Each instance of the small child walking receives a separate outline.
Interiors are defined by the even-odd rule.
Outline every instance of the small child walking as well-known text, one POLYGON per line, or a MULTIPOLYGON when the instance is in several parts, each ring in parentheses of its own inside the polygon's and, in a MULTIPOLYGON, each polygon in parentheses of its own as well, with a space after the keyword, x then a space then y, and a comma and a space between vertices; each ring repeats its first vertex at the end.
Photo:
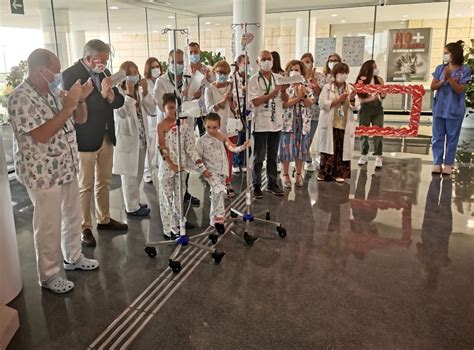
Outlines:
POLYGON ((229 164, 226 149, 233 153, 239 153, 246 149, 250 145, 250 141, 245 142, 242 146, 237 147, 229 141, 229 139, 219 130, 221 121, 220 116, 215 113, 209 113, 204 120, 206 133, 198 139, 196 146, 196 165, 198 170, 204 177, 211 187, 211 197, 210 220, 211 226, 215 227, 219 235, 225 232, 224 220, 225 210, 224 201, 227 192, 226 183, 226 179, 229 173, 229 164))

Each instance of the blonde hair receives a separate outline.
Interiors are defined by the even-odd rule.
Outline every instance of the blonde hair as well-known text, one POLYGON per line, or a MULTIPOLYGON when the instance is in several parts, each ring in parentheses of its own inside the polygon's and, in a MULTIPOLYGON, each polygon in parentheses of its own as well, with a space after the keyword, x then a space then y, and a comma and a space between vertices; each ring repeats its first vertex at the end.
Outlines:
POLYGON ((218 62, 213 66, 213 72, 214 72, 219 68, 223 70, 224 72, 224 74, 230 74, 231 70, 230 65, 224 60, 222 60, 218 62))

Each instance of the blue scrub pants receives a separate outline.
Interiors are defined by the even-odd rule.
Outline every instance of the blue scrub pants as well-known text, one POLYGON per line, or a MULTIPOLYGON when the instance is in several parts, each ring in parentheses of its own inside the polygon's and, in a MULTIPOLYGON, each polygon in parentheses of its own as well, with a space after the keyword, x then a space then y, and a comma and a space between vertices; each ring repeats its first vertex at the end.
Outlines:
POLYGON ((432 132, 432 146, 434 162, 434 165, 442 165, 443 163, 450 166, 454 165, 456 151, 460 134, 463 117, 455 119, 449 119, 438 117, 433 117, 432 132), (444 155, 444 161, 442 160, 444 155))

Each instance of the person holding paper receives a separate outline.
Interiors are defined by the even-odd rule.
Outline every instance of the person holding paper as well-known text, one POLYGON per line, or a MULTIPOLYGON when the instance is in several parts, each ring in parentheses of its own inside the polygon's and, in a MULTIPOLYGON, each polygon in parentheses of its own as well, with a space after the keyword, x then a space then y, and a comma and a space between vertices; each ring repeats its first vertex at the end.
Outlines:
POLYGON ((82 245, 92 247, 97 244, 92 233, 91 200, 95 193, 95 211, 97 223, 97 230, 104 230, 123 231, 128 229, 128 225, 117 221, 111 218, 109 204, 109 186, 112 176, 113 148, 116 143, 114 117, 113 110, 123 106, 124 98, 112 84, 110 71, 106 68, 110 53, 110 46, 98 39, 93 39, 85 44, 83 58, 63 72, 63 86, 67 91, 79 78, 82 84, 90 78, 93 83, 93 91, 87 98, 88 119, 84 124, 76 125, 77 138, 79 153, 79 184, 82 214, 82 245))
POLYGON ((148 136, 148 124, 145 118, 155 112, 156 106, 153 96, 148 92, 148 83, 146 79, 140 79, 138 68, 134 62, 127 61, 121 64, 120 69, 126 73, 126 79, 119 87, 120 94, 124 96, 124 105, 114 111, 115 115, 117 144, 114 154, 113 173, 121 176, 122 188, 126 213, 131 216, 141 217, 148 216, 150 212, 147 204, 142 204, 139 202, 140 196, 140 187, 143 177, 146 155, 149 155, 150 147, 148 136))
MULTIPOLYGON (((210 84, 205 90, 205 104, 207 113, 215 113, 219 115, 220 119, 220 131, 227 136, 232 144, 236 144, 238 140, 238 132, 244 129, 240 117, 236 111, 237 107, 237 103, 233 97, 232 84, 229 80, 231 70, 229 64, 225 61, 219 61, 214 65, 213 72, 216 77, 216 81, 210 84)), ((227 149, 227 154, 229 166, 228 176, 226 180, 227 195, 231 198, 235 197, 235 192, 232 187, 232 162, 233 152, 227 149)))
POLYGON ((254 147, 253 175, 254 197, 258 199, 264 198, 261 189, 261 175, 263 162, 266 158, 267 164, 267 174, 268 182, 267 191, 277 196, 282 196, 284 194, 277 181, 277 160, 280 135, 283 125, 283 102, 288 101, 288 96, 286 92, 287 85, 277 85, 277 79, 281 76, 271 72, 273 63, 271 53, 265 49, 258 55, 259 72, 250 78, 248 87, 249 91, 249 99, 253 107, 252 112, 254 147))
MULTIPOLYGON (((156 133, 156 126, 158 122, 162 120, 163 116, 159 109, 155 104, 155 111, 146 118, 148 122, 148 135, 149 145, 145 160, 144 179, 145 183, 151 183, 153 170, 156 166, 156 150, 157 146, 156 133)), ((162 75, 162 69, 161 64, 158 59, 154 57, 149 57, 146 62, 144 69, 144 76, 148 84, 148 92, 152 94, 156 80, 162 75)))
POLYGON ((80 233, 81 223, 81 213, 77 175, 79 166, 76 133, 74 125, 85 124, 89 116, 86 101, 93 89, 90 77, 81 85, 80 80, 76 80, 66 92, 59 89, 62 79, 60 61, 56 55, 46 49, 36 49, 28 56, 28 78, 15 88, 8 100, 9 119, 15 136, 15 168, 18 181, 25 186, 34 208, 33 219, 33 230, 39 285, 55 293, 66 293, 74 288, 74 283, 61 276, 61 262, 65 270, 93 270, 99 267, 97 260, 85 258, 82 253, 80 233))
MULTIPOLYGON (((291 188, 292 184, 289 174, 289 168, 290 162, 295 162, 296 172, 296 176, 295 180, 296 186, 303 187, 303 177, 302 175, 303 163, 311 160, 309 150, 311 139, 310 131, 311 127, 311 107, 313 104, 313 92, 309 87, 302 83, 292 83, 287 91, 289 97, 288 101, 282 102, 285 109, 283 116, 283 127, 280 140, 279 155, 279 159, 283 166, 283 186, 286 188, 291 188)), ((287 65, 285 69, 285 75, 292 77, 306 76, 306 68, 302 62, 298 60, 292 60, 287 65)))
MULTIPOLYGON (((199 99, 201 106, 204 106, 204 90, 210 83, 214 81, 214 78, 212 74, 212 67, 202 64, 200 54, 201 54, 200 45, 196 42, 192 42, 188 44, 189 64, 184 75, 188 78, 183 94, 184 100, 192 100, 199 99)), ((196 119, 196 123, 199 129, 200 136, 204 134, 205 130, 202 117, 196 119)))

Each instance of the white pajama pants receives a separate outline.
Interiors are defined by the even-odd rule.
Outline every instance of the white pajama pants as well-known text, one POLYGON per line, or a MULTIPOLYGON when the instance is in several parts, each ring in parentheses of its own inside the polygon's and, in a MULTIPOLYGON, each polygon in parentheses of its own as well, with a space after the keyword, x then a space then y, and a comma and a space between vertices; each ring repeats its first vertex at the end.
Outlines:
POLYGON ((122 188, 125 206, 127 212, 133 212, 140 209, 139 203, 140 197, 140 186, 142 182, 144 172, 145 158, 147 152, 146 148, 139 149, 138 171, 136 176, 121 175, 122 188))
POLYGON ((225 214, 225 204, 224 202, 227 195, 226 186, 226 175, 212 175, 210 179, 206 179, 210 186, 211 190, 210 222, 212 227, 216 223, 223 223, 223 219, 225 214))
POLYGON ((61 265, 63 260, 69 263, 76 262, 80 257, 82 252, 81 243, 81 225, 82 219, 79 192, 78 181, 74 177, 73 181, 63 185, 56 185, 47 189, 35 189, 27 188, 28 193, 34 208, 33 220, 34 242, 36 252, 37 270, 39 278, 39 282, 42 286, 51 279, 60 273, 61 265))
MULTIPOLYGON (((164 233, 169 233, 179 227, 180 217, 180 207, 183 204, 179 202, 179 176, 177 174, 169 178, 160 179, 159 185, 160 185, 159 191, 160 195, 160 214, 163 226, 164 233)), ((183 199, 184 197, 186 177, 186 173, 182 172, 182 179, 181 187, 183 199)))
POLYGON ((148 143, 149 151, 145 156, 144 176, 152 176, 154 170, 157 166, 156 161, 157 139, 157 133, 156 129, 157 121, 157 116, 152 117, 147 117, 148 123, 148 134, 149 132, 148 143), (150 163, 152 168, 150 170, 150 163), (147 158, 150 157, 151 159, 147 158))

